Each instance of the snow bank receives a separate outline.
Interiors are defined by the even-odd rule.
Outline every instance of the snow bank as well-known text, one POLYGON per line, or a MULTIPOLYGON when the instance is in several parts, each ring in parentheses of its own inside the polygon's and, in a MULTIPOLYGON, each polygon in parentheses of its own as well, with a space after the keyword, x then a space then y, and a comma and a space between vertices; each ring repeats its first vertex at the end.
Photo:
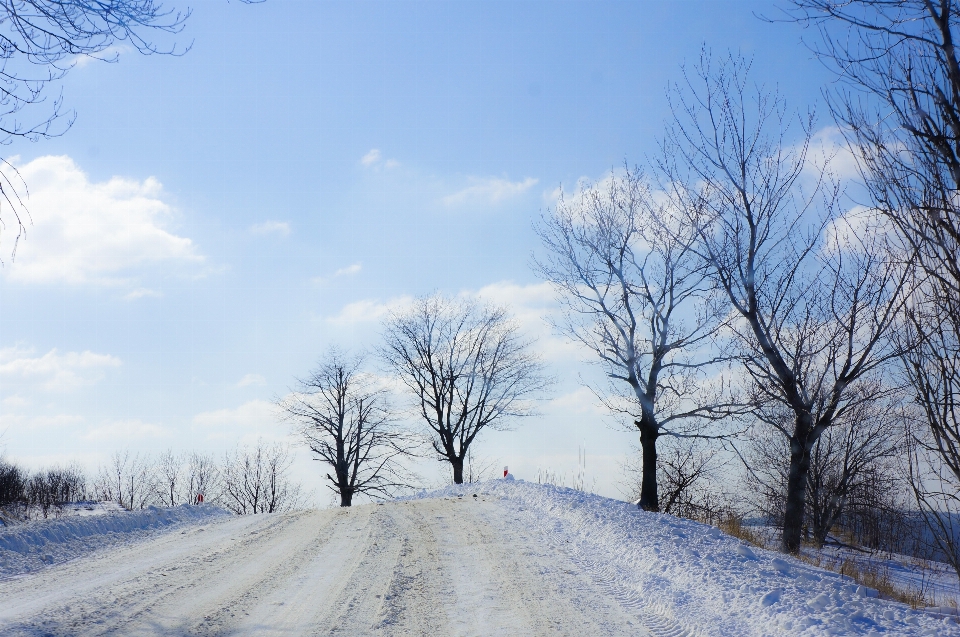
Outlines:
POLYGON ((654 634, 673 634, 677 628, 688 634, 737 637, 749 635, 884 635, 913 636, 936 635, 960 637, 960 628, 954 619, 912 609, 900 603, 877 599, 877 592, 854 584, 849 578, 809 565, 784 554, 753 547, 708 525, 670 516, 643 512, 631 504, 573 490, 518 481, 497 480, 420 493, 417 498, 483 494, 501 497, 504 506, 511 508, 516 523, 566 554, 625 607, 635 609, 654 634))
POLYGON ((30 522, 14 526, 0 527, 0 578, 32 571, 47 565, 63 562, 98 549, 145 537, 158 531, 189 523, 198 523, 232 515, 218 507, 208 505, 200 506, 183 505, 173 508, 150 507, 141 511, 105 513, 98 515, 74 516, 30 522))

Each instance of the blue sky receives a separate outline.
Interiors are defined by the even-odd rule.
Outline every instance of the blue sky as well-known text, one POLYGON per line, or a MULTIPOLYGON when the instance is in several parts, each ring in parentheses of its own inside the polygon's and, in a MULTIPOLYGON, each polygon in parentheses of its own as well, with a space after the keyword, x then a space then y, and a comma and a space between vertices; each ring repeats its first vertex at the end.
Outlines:
MULTIPOLYGON (((335 2, 269 0, 262 4, 201 0, 176 42, 194 45, 184 56, 140 56, 121 45, 118 63, 79 63, 57 88, 78 119, 64 136, 34 143, 18 140, 0 150, 26 178, 32 223, 13 263, 9 233, 0 239, 0 450, 33 466, 78 459, 93 468, 116 449, 221 451, 242 442, 287 436, 269 406, 333 344, 356 349, 375 346, 384 309, 430 292, 473 295, 510 305, 539 346, 558 384, 539 416, 482 439, 476 452, 535 480, 537 467, 573 473, 581 445, 587 450, 587 473, 601 493, 617 496, 618 467, 636 438, 605 417, 581 382, 597 372, 583 363, 583 355, 542 321, 556 310, 550 292, 529 267, 538 243, 531 224, 550 206, 559 185, 571 190, 581 178, 596 179, 625 160, 638 164, 653 152, 669 112, 664 92, 706 45, 719 55, 733 49, 754 58, 754 79, 779 88, 794 108, 816 105, 830 76, 801 44, 797 25, 764 23, 755 14, 772 11, 770 2, 701 1, 585 2, 335 2)), ((315 468, 302 453, 296 472, 312 488, 319 488, 315 468)), ((439 479, 440 463, 423 460, 429 480, 439 479)))

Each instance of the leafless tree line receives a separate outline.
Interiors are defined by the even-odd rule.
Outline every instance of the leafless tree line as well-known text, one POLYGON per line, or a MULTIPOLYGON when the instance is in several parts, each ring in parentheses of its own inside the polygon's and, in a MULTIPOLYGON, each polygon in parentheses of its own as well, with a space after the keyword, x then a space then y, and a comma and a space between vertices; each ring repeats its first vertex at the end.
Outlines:
MULTIPOLYGON (((890 458, 904 450, 903 423, 911 410, 893 409, 905 394, 890 370, 919 350, 904 339, 913 309, 914 255, 891 240, 879 215, 844 209, 844 189, 814 148, 814 114, 791 112, 776 90, 751 84, 749 63, 733 55, 716 60, 705 50, 698 64, 685 70, 683 81, 668 91, 674 116, 646 173, 630 169, 612 174, 606 183, 586 188, 573 205, 562 199, 540 228, 548 254, 538 269, 554 284, 568 311, 564 330, 596 353, 613 384, 605 398, 625 389, 640 436, 643 458, 639 505, 648 509, 693 510, 697 504, 683 494, 708 474, 703 458, 672 443, 667 458, 659 459, 645 424, 652 421, 645 413, 680 421, 662 431, 681 439, 719 440, 741 456, 751 484, 782 527, 782 549, 796 553, 807 531, 821 544, 834 527, 869 497, 892 464, 890 458), (658 464, 666 498, 656 491, 658 464), (677 372, 658 377, 673 366, 677 372)), ((607 400, 616 412, 626 410, 607 400)))
POLYGON ((59 515, 66 505, 86 498, 87 490, 86 478, 82 468, 77 465, 65 467, 55 467, 31 473, 13 463, 0 458, 0 521, 6 523, 33 515, 44 518, 59 515))
MULTIPOLYGON (((260 443, 251 449, 238 449, 226 455, 219 473, 220 488, 215 501, 237 515, 284 512, 301 507, 303 503, 300 485, 289 478, 288 472, 293 460, 289 447, 279 444, 268 445, 260 443)), ((217 480, 211 475, 211 487, 217 480)))
POLYGON ((35 517, 59 516, 66 506, 85 501, 113 502, 128 510, 137 510, 152 506, 171 507, 186 504, 215 504, 240 515, 286 511, 304 506, 301 486, 288 475, 293 456, 287 445, 265 443, 261 441, 251 448, 240 447, 225 454, 219 461, 214 455, 195 452, 176 453, 169 449, 155 457, 118 450, 90 478, 81 466, 75 464, 65 468, 56 467, 31 474, 12 462, 0 460, 0 509, 10 521, 35 517))
POLYGON ((904 455, 914 501, 922 513, 934 542, 960 575, 960 370, 960 176, 960 58, 956 50, 960 5, 954 0, 861 0, 836 3, 819 0, 793 0, 789 18, 815 30, 809 44, 817 55, 836 70, 843 89, 831 95, 830 107, 858 161, 861 180, 866 189, 868 204, 889 228, 889 241, 900 251, 908 273, 910 291, 898 337, 901 379, 911 394, 912 416, 904 455))
POLYGON ((241 447, 226 453, 219 462, 213 455, 196 452, 174 453, 171 449, 161 453, 156 460, 126 451, 114 453, 107 465, 100 468, 92 484, 92 492, 96 500, 115 502, 128 510, 140 509, 151 505, 168 506, 205 503, 220 505, 238 515, 286 511, 303 506, 300 485, 292 480, 289 474, 292 457, 289 447, 279 443, 272 444, 260 441, 251 448, 241 447))
MULTIPOLYGON (((960 59, 955 51, 960 7, 955 1, 794 0, 785 18, 814 28, 813 51, 837 70, 841 88, 828 94, 829 110, 861 172, 852 196, 830 169, 831 149, 814 148, 815 114, 791 111, 776 90, 752 83, 749 62, 732 55, 716 60, 707 50, 668 93, 674 115, 646 176, 630 169, 586 190, 572 206, 562 198, 540 231, 550 256, 538 267, 568 306, 566 332, 595 351, 615 385, 632 387, 637 413, 657 412, 656 391, 665 390, 685 404, 708 409, 722 404, 721 424, 747 419, 749 435, 727 443, 744 461, 749 484, 768 513, 781 520, 783 550, 796 552, 805 533, 820 545, 835 527, 854 528, 875 544, 884 514, 918 506, 935 547, 960 570, 960 179, 960 59), (683 353, 688 372, 704 361, 710 374, 727 378, 741 391, 717 402, 651 382, 666 356, 683 353), (668 319, 683 316, 703 340, 685 343, 668 319), (664 254, 683 255, 683 260, 667 261, 664 254)), ((660 460, 640 418, 635 419, 644 449, 640 505, 675 510, 685 490, 709 473, 701 455, 676 447, 660 460), (659 461, 665 499, 649 487, 659 461)))

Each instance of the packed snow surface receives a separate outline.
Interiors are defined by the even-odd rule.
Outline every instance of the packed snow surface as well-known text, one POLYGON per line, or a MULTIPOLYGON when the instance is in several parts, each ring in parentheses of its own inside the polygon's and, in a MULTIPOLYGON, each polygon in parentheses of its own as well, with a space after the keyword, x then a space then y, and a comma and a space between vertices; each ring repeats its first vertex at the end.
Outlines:
POLYGON ((751 548, 711 527, 668 516, 644 513, 629 504, 569 490, 514 481, 494 481, 445 489, 401 501, 343 509, 245 517, 217 516, 180 525, 179 532, 153 532, 70 561, 0 581, 0 634, 7 635, 530 635, 732 636, 767 635, 960 635, 954 620, 882 600, 836 575, 772 552, 751 548))

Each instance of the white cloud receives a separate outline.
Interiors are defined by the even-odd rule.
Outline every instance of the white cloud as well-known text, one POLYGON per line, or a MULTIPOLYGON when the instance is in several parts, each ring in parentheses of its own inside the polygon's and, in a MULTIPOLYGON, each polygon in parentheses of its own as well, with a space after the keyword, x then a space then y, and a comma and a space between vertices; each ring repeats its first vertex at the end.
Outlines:
POLYGON ((462 296, 473 297, 498 305, 505 306, 518 323, 524 332, 536 340, 535 348, 546 361, 562 363, 578 362, 589 358, 591 354, 583 346, 556 332, 550 321, 559 319, 561 309, 551 285, 545 282, 536 284, 520 285, 507 280, 485 286, 476 291, 461 292, 462 296))
POLYGON ((174 235, 163 227, 163 223, 172 213, 171 207, 161 199, 162 185, 152 177, 142 181, 117 177, 93 184, 71 158, 66 156, 43 156, 17 168, 30 191, 29 199, 25 201, 33 222, 19 246, 15 261, 3 268, 3 275, 14 281, 34 283, 61 282, 75 284, 130 284, 134 269, 162 262, 197 264, 203 261, 191 239, 174 235))
POLYGON ((98 354, 88 351, 59 353, 56 348, 39 357, 32 356, 34 350, 18 347, 0 349, 0 376, 26 383, 40 383, 45 389, 58 390, 69 389, 94 383, 102 377, 104 368, 119 367, 121 363, 120 359, 110 355, 98 354))
POLYGON ((375 300, 367 299, 351 303, 343 307, 339 313, 327 319, 329 323, 340 326, 345 326, 360 323, 367 323, 379 321, 390 312, 411 304, 414 298, 408 296, 401 296, 382 302, 375 300))
POLYGON ((375 148, 371 150, 362 157, 360 161, 363 166, 367 168, 372 169, 377 173, 382 167, 388 170, 400 167, 400 162, 394 159, 387 159, 385 160, 380 150, 375 148))
POLYGON ((23 407, 29 404, 28 400, 17 394, 14 394, 3 399, 3 405, 7 408, 14 409, 19 407, 23 407))
POLYGON ((87 432, 83 437, 88 440, 111 442, 138 440, 148 438, 161 438, 170 434, 166 429, 158 425, 144 422, 138 419, 131 419, 108 422, 87 432))
MULTIPOLYGON (((553 290, 548 283, 522 285, 507 281, 487 285, 477 290, 463 290, 458 294, 461 298, 474 299, 506 307, 511 315, 519 324, 524 333, 536 340, 535 349, 548 361, 566 362, 583 360, 591 355, 583 347, 565 336, 556 334, 549 320, 559 316, 560 307, 555 298, 553 290)), ((327 322, 337 326, 349 326, 379 322, 390 312, 401 310, 414 302, 413 296, 403 295, 383 301, 376 299, 365 299, 348 304, 333 316, 326 318, 327 322)))
POLYGON ((250 401, 232 409, 226 408, 197 414, 192 420, 194 425, 205 430, 207 439, 239 439, 242 435, 255 431, 266 431, 275 428, 279 419, 276 404, 262 400, 250 401))
POLYGON ((239 387, 244 387, 254 385, 266 385, 266 379, 262 375, 258 374, 245 374, 238 382, 236 386, 239 387))
POLYGON ((3 430, 14 429, 27 432, 36 430, 51 429, 56 429, 61 433, 67 428, 79 425, 84 421, 82 416, 74 414, 57 414, 45 416, 26 416, 22 414, 13 414, 7 413, 0 416, 0 426, 3 430))
POLYGON ((469 177, 470 185, 454 193, 443 198, 443 203, 449 206, 456 206, 473 203, 488 204, 496 204, 524 193, 538 183, 538 179, 529 178, 516 182, 512 182, 507 179, 491 177, 489 178, 469 177))
POLYGON ((360 272, 362 268, 362 264, 358 262, 346 267, 338 269, 334 274, 333 277, 347 276, 356 274, 360 272))
POLYGON ((569 414, 573 413, 601 417, 608 415, 608 411, 602 405, 593 391, 587 387, 578 387, 572 391, 556 397, 547 402, 545 410, 555 413, 569 414))
POLYGON ((268 221, 250 226, 249 230, 251 234, 261 235, 270 234, 277 234, 281 236, 288 236, 290 233, 290 228, 289 223, 276 221, 268 221))
POLYGON ((142 288, 137 288, 131 291, 123 297, 127 300, 133 300, 146 297, 161 297, 162 295, 159 291, 148 288, 140 287, 142 288))
POLYGON ((565 192, 561 186, 557 186, 555 189, 543 191, 541 195, 542 200, 546 207, 551 208, 556 208, 561 196, 565 192))
POLYGON ((375 164, 380 161, 381 157, 381 153, 379 149, 372 149, 362 157, 360 161, 365 166, 371 166, 375 164))
POLYGON ((133 47, 127 44, 114 44, 106 48, 95 56, 83 55, 78 55, 73 58, 73 63, 75 67, 81 69, 87 67, 90 63, 100 61, 114 61, 122 54, 130 53, 134 51, 133 47))
POLYGON ((821 167, 827 166, 832 176, 841 181, 855 179, 859 176, 858 159, 844 138, 841 130, 834 126, 828 126, 818 131, 813 135, 808 153, 808 162, 805 169, 809 177, 815 180, 819 179, 821 167))
POLYGON ((334 279, 342 277, 351 276, 359 273, 362 269, 362 264, 359 262, 337 269, 330 277, 316 277, 312 279, 312 282, 319 285, 322 285, 330 282, 334 279))
POLYGON ((830 222, 826 227, 822 252, 827 255, 834 255, 840 252, 854 253, 863 251, 865 247, 883 236, 894 232, 888 219, 876 210, 857 205, 830 222))
POLYGON ((553 288, 549 283, 544 282, 535 284, 520 285, 508 280, 487 285, 481 288, 477 292, 464 294, 473 294, 487 301, 500 305, 505 305, 512 308, 527 307, 534 309, 539 313, 545 310, 554 310, 557 305, 553 288))

